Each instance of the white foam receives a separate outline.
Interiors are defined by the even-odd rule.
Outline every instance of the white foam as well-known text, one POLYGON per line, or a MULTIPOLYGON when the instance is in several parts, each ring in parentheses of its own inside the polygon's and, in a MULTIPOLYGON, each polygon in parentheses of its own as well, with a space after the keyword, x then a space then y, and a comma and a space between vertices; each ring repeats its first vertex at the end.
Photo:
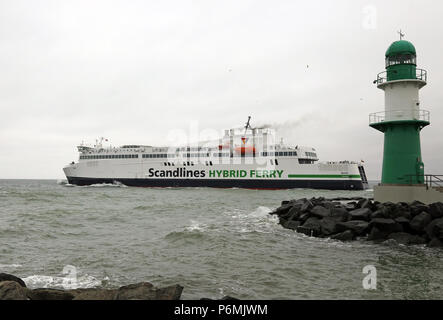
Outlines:
POLYGON ((40 275, 33 275, 22 279, 28 287, 31 288, 61 288, 66 289, 89 288, 93 288, 101 285, 103 283, 94 277, 87 275, 79 276, 75 278, 67 277, 63 277, 40 275))
POLYGON ((257 218, 269 217, 270 215, 268 214, 272 211, 270 208, 263 206, 259 206, 257 209, 247 215, 250 217, 257 218))
POLYGON ((20 264, 0 264, 0 268, 18 268, 23 266, 20 264))
POLYGON ((268 214, 272 211, 267 207, 263 206, 259 206, 254 211, 250 212, 242 212, 232 215, 232 218, 237 221, 234 222, 234 227, 238 232, 242 233, 253 232, 270 233, 274 232, 278 223, 279 218, 268 214))
POLYGON ((202 231, 207 228, 207 225, 203 224, 204 223, 200 223, 197 221, 191 220, 191 225, 186 227, 185 228, 186 231, 202 231))
POLYGON ((112 182, 114 183, 105 183, 93 184, 83 187, 127 187, 127 186, 117 181, 112 182))

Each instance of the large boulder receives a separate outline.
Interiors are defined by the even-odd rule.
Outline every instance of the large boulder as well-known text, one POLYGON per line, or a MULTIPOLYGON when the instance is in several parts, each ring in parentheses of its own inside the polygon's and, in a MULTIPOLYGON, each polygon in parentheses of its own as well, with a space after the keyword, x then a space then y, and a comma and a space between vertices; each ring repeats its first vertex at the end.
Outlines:
POLYGON ((443 241, 439 240, 441 239, 433 238, 427 245, 428 247, 439 248, 443 248, 443 241))
POLYGON ((145 282, 133 284, 126 286, 120 287, 117 291, 114 298, 116 300, 176 300, 180 299, 183 289, 183 287, 179 285, 174 285, 163 288, 155 288, 151 283, 145 282))
POLYGON ((443 239, 443 218, 439 218, 432 221, 427 225, 425 229, 427 234, 429 237, 430 238, 436 238, 443 239))
POLYGON ((86 289, 80 289, 70 290, 70 294, 71 292, 74 296, 74 300, 112 300, 114 299, 117 292, 117 289, 106 289, 92 288, 88 288, 86 289))
POLYGON ((294 206, 287 212, 288 213, 284 215, 287 220, 298 220, 299 216, 300 218, 301 212, 299 206, 294 206))
POLYGON ((309 236, 319 236, 321 233, 321 226, 320 221, 319 219, 314 217, 309 217, 304 224, 296 229, 297 232, 303 233, 309 236))
POLYGON ((429 206, 426 205, 418 201, 415 201, 411 203, 409 207, 412 217, 414 217, 419 214, 423 212, 425 212, 429 213, 429 206))
POLYGON ((397 233, 393 233, 389 234, 387 238, 390 239, 394 239, 397 243, 406 245, 425 244, 426 240, 425 239, 421 237, 416 235, 412 235, 408 233, 403 232, 399 232, 397 233))
POLYGON ((329 235, 333 234, 337 232, 337 221, 331 217, 325 217, 327 218, 323 218, 320 222, 321 232, 321 234, 325 235, 329 235))
POLYGON ((28 290, 27 294, 30 299, 33 300, 70 300, 74 299, 74 294, 71 292, 67 290, 56 289, 44 288, 37 288, 39 289, 28 290))
POLYGON ((154 287, 151 283, 145 282, 141 282, 143 283, 138 283, 120 287, 117 291, 115 296, 115 300, 155 300, 156 296, 156 291, 154 287))
POLYGON ((369 199, 362 199, 358 201, 357 206, 359 208, 366 209, 364 208, 371 209, 372 209, 373 205, 373 202, 369 199))
POLYGON ((346 231, 336 234, 332 236, 331 235, 331 239, 342 241, 349 241, 354 239, 354 233, 350 230, 346 230, 346 231))
POLYGON ((310 209, 314 207, 313 203, 311 201, 307 200, 301 207, 301 209, 300 207, 301 212, 306 212, 310 210, 310 209))
POLYGON ((403 230, 402 226, 394 220, 392 219, 378 218, 376 218, 371 220, 370 224, 370 228, 375 227, 377 227, 378 230, 389 233, 400 232, 404 231, 403 230))
POLYGON ((288 204, 283 205, 275 209, 275 210, 269 213, 272 215, 276 215, 280 216, 285 214, 293 207, 292 203, 288 203, 288 204))
POLYGON ((20 284, 21 286, 26 288, 26 286, 25 282, 21 279, 13 275, 4 273, 0 273, 0 282, 5 281, 14 281, 20 284))
MULTIPOLYGON (((173 285, 166 287, 162 288, 158 288, 156 291, 156 300, 179 300, 181 296, 183 289, 183 287, 179 285, 173 285)), ((235 298, 231 299, 224 299, 227 300, 234 300, 235 298)))
POLYGON ((370 220, 378 218, 389 218, 389 210, 387 208, 383 207, 381 208, 380 208, 370 214, 370 220))
POLYGON ((415 231, 420 233, 425 231, 425 227, 432 221, 432 218, 430 214, 424 211, 414 217, 410 222, 410 228, 415 231))
POLYGON ((350 220, 356 220, 369 221, 370 214, 372 213, 370 209, 366 208, 359 208, 361 209, 356 209, 349 212, 350 218, 350 220))
POLYGON ((337 223, 336 228, 337 232, 343 232, 349 230, 350 230, 356 235, 363 235, 367 232, 369 224, 365 221, 357 220, 352 220, 354 221, 343 222, 337 223))
POLYGON ((17 281, 3 281, 1 282, 0 283, 0 300, 27 300, 27 294, 26 296, 27 289, 19 284, 17 281))
POLYGON ((341 206, 337 207, 331 208, 330 217, 337 221, 338 222, 343 222, 347 221, 349 217, 349 213, 348 212, 344 206, 341 206))
POLYGON ((387 239, 390 233, 390 232, 383 231, 379 229, 376 227, 372 227, 367 239, 367 240, 372 241, 383 241, 387 239))
POLYGON ((401 216, 394 219, 394 221, 400 224, 405 232, 410 232, 412 231, 410 227, 410 220, 406 218, 401 216))
POLYGON ((314 217, 321 219, 330 215, 330 209, 328 209, 322 206, 316 205, 318 206, 313 207, 310 211, 311 212, 311 216, 314 217))
POLYGON ((443 203, 441 202, 437 202, 429 205, 429 212, 431 215, 433 219, 440 218, 442 218, 443 216, 443 203))
POLYGON ((311 217, 311 213, 309 211, 307 212, 301 213, 301 214, 298 219, 298 222, 299 220, 302 224, 304 223, 311 217))
POLYGON ((300 221, 296 221, 290 220, 291 221, 285 220, 280 220, 281 225, 285 228, 293 230, 296 230, 301 224, 301 222, 300 221))
POLYGON ((396 218, 403 217, 407 219, 411 219, 412 217, 411 213, 409 209, 402 207, 404 208, 398 208, 393 212, 394 213, 390 216, 395 219, 396 218))

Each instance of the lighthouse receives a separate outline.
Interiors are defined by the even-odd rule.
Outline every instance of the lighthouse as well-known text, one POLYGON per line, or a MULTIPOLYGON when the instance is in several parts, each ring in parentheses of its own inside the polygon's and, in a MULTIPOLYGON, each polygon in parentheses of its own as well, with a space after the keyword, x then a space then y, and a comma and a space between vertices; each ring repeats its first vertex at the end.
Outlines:
POLYGON ((375 82, 378 88, 384 91, 385 101, 384 111, 369 114, 369 126, 384 134, 384 143, 382 173, 381 184, 374 188, 374 199, 383 202, 389 201, 395 202, 419 200, 425 202, 434 201, 436 197, 441 201, 443 193, 433 190, 436 194, 430 195, 428 186, 425 182, 424 165, 421 152, 420 133, 423 128, 430 124, 430 116, 429 111, 423 110, 420 105, 419 92, 427 83, 427 71, 417 68, 417 54, 414 45, 410 42, 403 39, 403 35, 400 30, 400 40, 393 42, 388 48, 385 54, 385 71, 379 73, 375 82))

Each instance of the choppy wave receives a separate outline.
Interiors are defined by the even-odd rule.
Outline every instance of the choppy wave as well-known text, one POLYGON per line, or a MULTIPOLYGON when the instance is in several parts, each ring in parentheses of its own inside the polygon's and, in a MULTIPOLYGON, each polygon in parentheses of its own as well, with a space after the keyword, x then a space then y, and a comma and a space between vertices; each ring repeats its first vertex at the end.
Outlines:
POLYGON ((210 235, 209 233, 202 232, 198 230, 190 231, 184 230, 186 231, 174 231, 167 234, 164 238, 164 239, 173 243, 179 243, 185 245, 191 243, 195 241, 200 241, 211 236, 210 235))

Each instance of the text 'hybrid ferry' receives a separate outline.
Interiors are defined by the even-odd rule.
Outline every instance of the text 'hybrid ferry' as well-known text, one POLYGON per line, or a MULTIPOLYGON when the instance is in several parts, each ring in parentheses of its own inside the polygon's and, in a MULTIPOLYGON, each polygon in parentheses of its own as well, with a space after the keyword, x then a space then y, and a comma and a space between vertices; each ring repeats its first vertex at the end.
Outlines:
POLYGON ((214 142, 199 143, 187 146, 159 147, 144 145, 124 145, 120 147, 103 147, 103 138, 93 146, 82 144, 77 147, 80 154, 78 162, 72 162, 63 169, 69 183, 76 185, 87 185, 103 183, 120 183, 127 186, 150 187, 208 187, 264 189, 281 189, 304 188, 340 190, 364 190, 367 186, 367 180, 362 163, 348 161, 332 162, 319 162, 315 148, 310 147, 288 146, 281 141, 276 143, 273 130, 269 128, 251 128, 249 119, 242 130, 235 129, 225 130, 224 137, 214 142))

